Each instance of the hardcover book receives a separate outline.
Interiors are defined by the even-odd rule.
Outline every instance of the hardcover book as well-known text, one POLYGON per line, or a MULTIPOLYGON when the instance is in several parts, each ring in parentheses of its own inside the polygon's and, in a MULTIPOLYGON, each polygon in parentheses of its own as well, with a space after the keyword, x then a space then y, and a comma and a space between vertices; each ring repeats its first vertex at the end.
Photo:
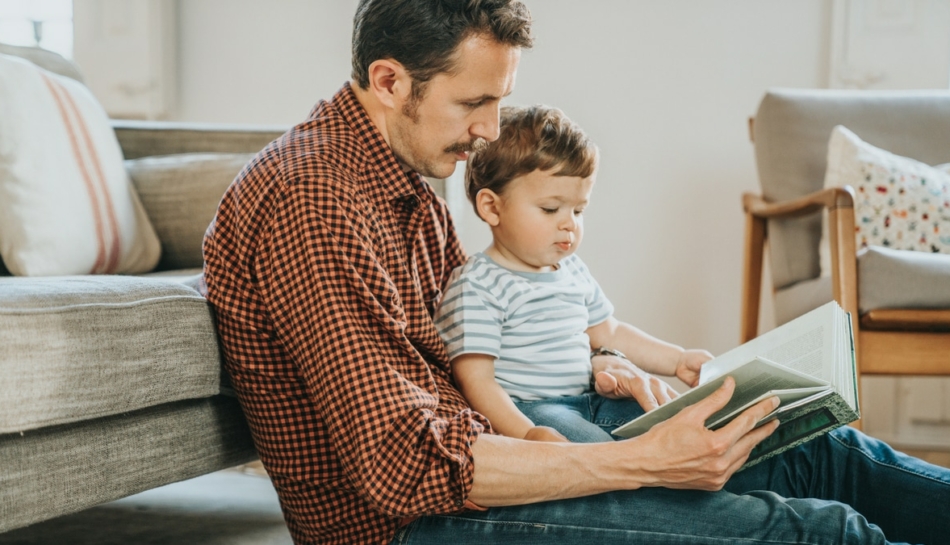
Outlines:
POLYGON ((630 438, 646 433, 653 426, 677 414, 680 410, 701 400, 720 387, 727 376, 732 376, 737 384, 730 402, 706 421, 707 428, 715 430, 727 424, 746 409, 771 396, 779 397, 780 405, 758 422, 757 426, 778 418, 780 424, 776 431, 754 448, 743 469, 860 418, 856 366, 850 316, 835 302, 830 302, 707 362, 702 368, 699 384, 671 401, 652 410, 614 430, 615 435, 630 438))

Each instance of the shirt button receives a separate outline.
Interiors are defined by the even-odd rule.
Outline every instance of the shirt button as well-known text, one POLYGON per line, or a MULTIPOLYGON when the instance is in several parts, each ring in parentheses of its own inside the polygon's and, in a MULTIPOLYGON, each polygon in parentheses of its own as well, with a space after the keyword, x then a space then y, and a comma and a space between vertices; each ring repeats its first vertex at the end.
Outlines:
POLYGON ((455 504, 457 507, 461 507, 465 504, 464 503, 461 499, 457 499, 456 501, 455 499, 455 504))

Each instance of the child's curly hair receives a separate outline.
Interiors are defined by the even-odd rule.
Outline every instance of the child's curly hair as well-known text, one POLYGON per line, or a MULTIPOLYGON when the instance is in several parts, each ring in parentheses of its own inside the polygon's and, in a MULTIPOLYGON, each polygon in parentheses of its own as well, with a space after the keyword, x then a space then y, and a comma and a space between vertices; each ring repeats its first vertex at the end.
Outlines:
POLYGON ((574 176, 585 178, 593 174, 597 165, 598 151, 596 147, 579 126, 570 121, 560 109, 539 105, 526 107, 503 107, 500 114, 500 137, 485 148, 471 153, 467 165, 465 176, 466 192, 474 207, 478 191, 488 189, 501 195, 509 182, 515 178, 537 170, 552 171, 555 176, 574 176))

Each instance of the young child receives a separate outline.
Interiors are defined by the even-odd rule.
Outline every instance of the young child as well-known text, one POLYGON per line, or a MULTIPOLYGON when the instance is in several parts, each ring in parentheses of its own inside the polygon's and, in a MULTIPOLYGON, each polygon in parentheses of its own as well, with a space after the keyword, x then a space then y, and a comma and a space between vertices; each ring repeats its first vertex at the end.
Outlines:
POLYGON ((539 106, 502 109, 500 137, 486 148, 470 155, 466 175, 467 192, 478 216, 490 226, 494 242, 455 271, 436 316, 436 324, 447 347, 455 380, 472 407, 490 420, 495 431, 507 436, 532 440, 595 442, 612 440, 608 432, 654 404, 661 404, 677 394, 666 383, 646 374, 676 376, 691 386, 697 382, 700 366, 712 356, 704 350, 687 350, 659 340, 613 317, 613 307, 576 252, 583 235, 583 212, 590 202, 599 153, 587 136, 558 109, 539 106), (592 378, 591 357, 596 353, 610 353, 627 359, 635 365, 625 367, 644 383, 649 397, 642 410, 633 399, 610 399, 593 392, 594 388, 624 398, 612 373, 602 372, 592 378))

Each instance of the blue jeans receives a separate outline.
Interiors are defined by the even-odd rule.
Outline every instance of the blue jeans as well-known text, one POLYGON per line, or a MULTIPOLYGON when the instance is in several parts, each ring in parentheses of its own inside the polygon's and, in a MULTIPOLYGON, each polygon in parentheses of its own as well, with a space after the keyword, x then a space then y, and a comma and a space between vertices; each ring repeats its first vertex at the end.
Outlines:
POLYGON ((552 427, 560 432, 572 442, 584 443, 605 442, 618 439, 609 432, 644 412, 633 399, 612 400, 593 393, 575 396, 567 396, 534 401, 514 402, 518 409, 536 425, 552 427))
MULTIPOLYGON (((422 517, 398 531, 392 543, 413 545, 444 544, 530 544, 534 543, 599 544, 641 543, 648 544, 879 544, 897 542, 935 544, 950 543, 950 471, 895 452, 887 445, 846 426, 735 474, 722 491, 710 492, 649 488, 519 506, 492 508, 487 511, 422 517)), ((572 410, 591 410, 589 420, 610 429, 604 422, 623 422, 643 411, 628 401, 605 400, 591 393, 567 401, 572 410)))

